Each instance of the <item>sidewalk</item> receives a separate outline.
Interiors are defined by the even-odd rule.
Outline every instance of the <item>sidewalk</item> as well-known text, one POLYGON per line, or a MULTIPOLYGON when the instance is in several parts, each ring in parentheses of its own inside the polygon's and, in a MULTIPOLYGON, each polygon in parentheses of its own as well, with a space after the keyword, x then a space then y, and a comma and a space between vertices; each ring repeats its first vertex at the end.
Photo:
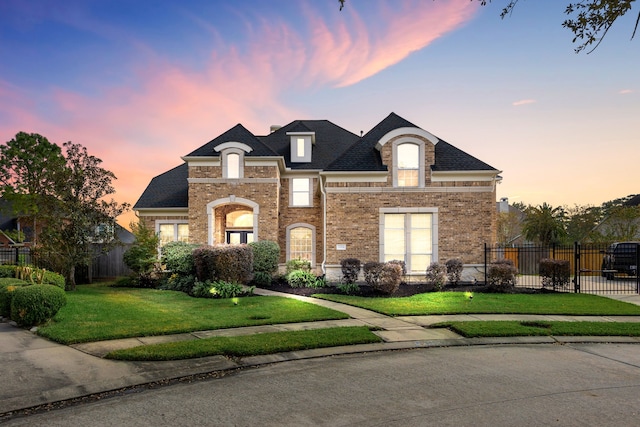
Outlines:
MULTIPOLYGON (((51 342, 23 329, 13 327, 7 323, 0 323, 0 374, 6 387, 0 388, 0 422, 6 413, 34 406, 153 383, 166 382, 167 380, 284 361, 344 354, 415 348, 506 344, 541 344, 586 342, 627 343, 640 344, 640 338, 630 337, 548 337, 464 338, 446 329, 425 329, 434 323, 450 320, 540 320, 573 321, 581 320, 607 322, 617 321, 640 322, 640 316, 609 317, 605 316, 476 315, 391 317, 359 308, 323 300, 257 289, 255 294, 285 296, 327 307, 348 314, 351 319, 248 327, 152 337, 144 337, 105 341, 65 346, 51 342), (126 362, 103 359, 104 355, 113 350, 157 343, 206 338, 216 336, 233 336, 272 332, 326 328, 338 326, 371 326, 384 342, 371 344, 315 349, 232 360, 222 356, 168 362, 126 362)), ((640 305, 640 295, 622 295, 614 298, 640 305)))

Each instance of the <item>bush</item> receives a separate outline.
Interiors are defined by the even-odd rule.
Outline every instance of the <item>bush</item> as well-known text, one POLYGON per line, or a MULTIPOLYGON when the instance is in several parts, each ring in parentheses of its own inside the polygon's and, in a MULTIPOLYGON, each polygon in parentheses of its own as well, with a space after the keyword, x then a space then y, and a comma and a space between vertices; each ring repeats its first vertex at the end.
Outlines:
POLYGON ((2 277, 4 278, 0 278, 0 316, 5 317, 10 317, 12 295, 16 288, 29 285, 28 283, 22 280, 14 278, 6 278, 2 277))
POLYGON ((387 262, 387 263, 392 264, 396 264, 400 266, 401 268, 401 272, 402 276, 405 276, 407 273, 406 269, 406 265, 405 261, 401 260, 392 260, 387 262))
POLYGON ((251 281, 253 273, 253 253, 250 247, 244 243, 239 245, 229 245, 205 246, 195 249, 193 254, 197 279, 202 282, 209 280, 221 280, 227 282, 234 282, 243 284, 247 284, 251 281))
POLYGON ((391 295, 397 291, 401 283, 402 275, 402 269, 400 265, 396 263, 388 262, 383 264, 379 277, 379 281, 374 288, 380 292, 387 295, 391 295))
POLYGON ((44 274, 42 284, 47 284, 56 286, 64 290, 66 285, 64 276, 60 274, 50 271, 44 270, 44 274))
POLYGON ((358 284, 356 283, 339 283, 336 285, 336 289, 340 292, 347 295, 352 295, 358 293, 360 288, 358 284))
POLYGON ((324 287, 326 283, 323 278, 319 278, 313 273, 309 271, 303 270, 293 270, 286 275, 286 279, 288 284, 293 288, 319 288, 324 287))
POLYGON ((249 295, 253 294, 253 287, 246 290, 242 285, 218 280, 216 281, 196 282, 193 288, 193 296, 199 298, 232 298, 249 295))
POLYGON ((293 259, 286 262, 286 274, 296 270, 311 271, 311 264, 309 260, 301 259, 293 259))
POLYGON ((353 258, 347 258, 340 261, 342 273, 343 275, 342 279, 345 284, 353 284, 357 281, 361 268, 361 263, 359 259, 353 258))
POLYGON ((280 254, 280 247, 276 242, 265 240, 253 242, 248 244, 253 253, 253 263, 254 281, 255 281, 262 285, 267 285, 271 283, 272 275, 277 272, 280 254))
POLYGON ((2 264, 1 266, 0 264, 0 278, 15 278, 16 276, 16 266, 14 265, 6 265, 2 264))
POLYGON ((446 267, 447 280, 455 285, 457 285, 461 278, 462 273, 463 269, 463 263, 461 259, 457 258, 453 258, 446 261, 445 265, 446 267))
POLYGON ((158 256, 157 250, 159 242, 158 236, 142 222, 134 223, 129 224, 136 239, 130 248, 127 249, 123 255, 123 261, 131 270, 139 276, 142 282, 152 281, 152 277, 157 268, 158 256))
POLYGON ((53 318, 58 311, 66 304, 66 296, 65 291, 56 286, 48 285, 32 285, 30 286, 19 287, 15 289, 11 303, 11 319, 21 326, 30 326, 42 324, 53 318))
POLYGON ((487 273, 487 279, 490 291, 491 290, 499 292, 504 292, 508 291, 514 287, 516 283, 516 278, 518 271, 511 260, 507 259, 502 259, 493 262, 489 265, 487 273))
POLYGON ((192 294, 194 286, 196 282, 195 276, 191 275, 187 275, 171 274, 162 284, 158 289, 166 290, 170 290, 183 292, 188 294, 192 294))
POLYGON ((379 262, 367 262, 362 267, 364 275, 365 281, 368 285, 373 287, 377 286, 379 281, 382 268, 384 264, 379 262))
POLYGON ((440 291, 445 285, 447 278, 447 271, 446 266, 441 264, 437 262, 432 262, 429 266, 426 271, 426 278, 427 282, 433 286, 435 290, 440 291))
POLYGON ((192 252, 198 246, 184 242, 174 241, 176 242, 170 242, 163 246, 161 250, 161 263, 165 265, 167 270, 173 273, 181 275, 191 275, 195 274, 195 266, 192 252))
POLYGON ((558 287, 564 287, 569 284, 571 272, 569 260, 558 260, 546 258, 540 260, 539 267, 539 273, 542 278, 542 283, 543 287, 551 286, 554 290, 558 287))

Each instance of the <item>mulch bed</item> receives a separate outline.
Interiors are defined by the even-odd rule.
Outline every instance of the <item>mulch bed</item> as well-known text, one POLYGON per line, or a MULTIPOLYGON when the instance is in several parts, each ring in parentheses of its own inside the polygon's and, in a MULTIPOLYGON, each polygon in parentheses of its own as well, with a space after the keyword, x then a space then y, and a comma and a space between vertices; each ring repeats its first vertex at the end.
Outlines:
MULTIPOLYGON (((293 288, 283 281, 274 281, 270 286, 262 288, 279 292, 288 293, 303 296, 309 296, 313 294, 340 294, 341 292, 332 284, 323 288, 293 288)), ((405 297, 435 291, 432 285, 425 283, 402 283, 399 288, 391 297, 405 297)), ((497 292, 486 285, 468 284, 448 285, 443 288, 443 291, 466 292, 497 292)), ((383 294, 375 290, 370 286, 365 284, 360 284, 359 288, 359 292, 351 295, 370 297, 388 297, 388 295, 383 294)), ((540 293, 548 293, 553 291, 546 289, 520 288, 509 289, 509 293, 523 293, 527 294, 540 293)))

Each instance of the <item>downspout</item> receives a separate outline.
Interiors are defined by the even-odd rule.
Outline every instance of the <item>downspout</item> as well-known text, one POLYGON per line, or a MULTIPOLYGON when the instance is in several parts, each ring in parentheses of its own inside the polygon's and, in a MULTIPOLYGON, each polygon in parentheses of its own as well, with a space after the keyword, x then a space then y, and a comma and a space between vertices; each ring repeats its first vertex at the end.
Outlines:
POLYGON ((323 260, 321 266, 323 276, 326 276, 327 242, 327 233, 326 229, 327 223, 326 215, 327 209, 327 194, 324 185, 324 177, 320 174, 320 190, 322 195, 323 213, 323 260))

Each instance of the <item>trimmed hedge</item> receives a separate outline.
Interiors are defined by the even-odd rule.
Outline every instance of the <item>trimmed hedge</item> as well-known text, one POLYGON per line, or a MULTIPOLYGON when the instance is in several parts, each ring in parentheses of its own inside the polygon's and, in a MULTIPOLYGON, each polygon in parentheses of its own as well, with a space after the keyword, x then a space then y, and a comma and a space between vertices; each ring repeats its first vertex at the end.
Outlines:
POLYGON ((361 268, 361 260, 354 258, 347 258, 340 261, 341 265, 342 277, 344 283, 349 284, 353 284, 357 281, 361 268))
POLYGON ((10 278, 2 277, 0 280, 0 316, 6 317, 10 316, 11 308, 11 302, 13 294, 16 288, 26 286, 29 284, 22 280, 14 278, 10 278))
POLYGON ((163 246, 161 250, 161 263, 165 265, 167 270, 180 275, 195 275, 195 265, 193 256, 193 252, 198 246, 184 242, 174 241, 175 242, 170 242, 163 246))
POLYGON ((426 278, 427 282, 433 286, 435 290, 440 291, 445 286, 447 279, 447 269, 446 265, 443 265, 438 262, 432 262, 428 267, 426 271, 426 278))
POLYGON ((4 265, 0 265, 0 278, 15 278, 16 276, 16 266, 14 265, 8 265, 2 264, 4 265))
POLYGON ((199 247, 193 251, 197 279, 202 282, 209 280, 213 281, 220 280, 234 283, 247 284, 251 281, 253 273, 253 253, 250 247, 244 243, 240 245, 230 245, 208 246, 199 247))
POLYGON ((539 273, 542 278, 542 283, 543 287, 551 286, 554 290, 558 287, 564 287, 568 285, 570 281, 571 272, 570 267, 570 262, 566 260, 560 260, 545 258, 540 260, 539 265, 539 273))
POLYGON ((489 289, 498 292, 504 292, 508 291, 514 287, 517 281, 516 277, 519 272, 512 261, 508 259, 502 259, 493 262, 489 265, 487 273, 487 278, 489 289))
POLYGON ((28 283, 31 281, 35 284, 48 284, 56 286, 64 290, 65 288, 65 280, 63 276, 57 273, 43 269, 40 269, 31 265, 20 266, 14 265, 0 265, 0 278, 18 278, 18 272, 24 275, 29 272, 28 276, 21 279, 28 283))
POLYGON ((259 285, 268 285, 271 283, 273 274, 277 271, 278 267, 280 252, 280 247, 276 242, 265 240, 253 242, 248 244, 253 253, 253 264, 254 282, 259 285))
POLYGON ((11 305, 11 319, 15 321, 18 325, 27 327, 42 324, 53 318, 58 311, 66 304, 66 296, 65 291, 56 286, 43 284, 44 285, 34 285, 19 287, 14 290, 11 305))

